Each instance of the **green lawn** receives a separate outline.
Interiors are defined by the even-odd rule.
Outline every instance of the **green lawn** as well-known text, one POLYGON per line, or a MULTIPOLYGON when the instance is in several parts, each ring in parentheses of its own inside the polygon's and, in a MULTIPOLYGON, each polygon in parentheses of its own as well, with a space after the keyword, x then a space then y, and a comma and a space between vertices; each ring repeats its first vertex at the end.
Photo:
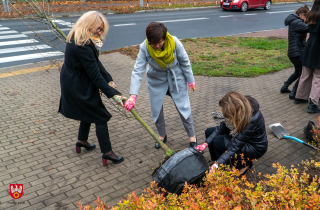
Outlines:
POLYGON ((193 68, 193 72, 195 75, 216 76, 250 77, 258 75, 282 70, 293 66, 286 55, 288 43, 286 39, 253 38, 231 37, 214 37, 212 38, 208 38, 188 39, 182 40, 184 46, 189 56, 193 68))

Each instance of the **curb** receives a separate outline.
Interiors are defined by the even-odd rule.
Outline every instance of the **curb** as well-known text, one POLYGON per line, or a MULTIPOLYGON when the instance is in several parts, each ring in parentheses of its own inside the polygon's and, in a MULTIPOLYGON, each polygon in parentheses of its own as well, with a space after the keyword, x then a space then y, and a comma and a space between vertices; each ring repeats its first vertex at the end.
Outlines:
POLYGON ((134 12, 134 13, 153 12, 164 12, 175 11, 190 10, 205 9, 211 9, 220 8, 220 6, 210 6, 208 7, 194 7, 182 8, 166 9, 162 9, 146 10, 142 10, 134 12))

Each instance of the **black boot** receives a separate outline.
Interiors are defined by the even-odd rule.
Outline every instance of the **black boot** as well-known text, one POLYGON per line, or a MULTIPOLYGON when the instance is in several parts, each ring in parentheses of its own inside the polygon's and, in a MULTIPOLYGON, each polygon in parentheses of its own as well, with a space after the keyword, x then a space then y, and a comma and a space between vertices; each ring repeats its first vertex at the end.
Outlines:
POLYGON ((310 113, 320 113, 320 108, 318 108, 318 106, 313 103, 312 100, 310 100, 307 112, 310 113))
POLYGON ((290 84, 288 82, 284 82, 284 84, 281 89, 280 92, 281 93, 291 93, 291 89, 290 91, 288 88, 290 84))
POLYGON ((296 93, 297 89, 298 86, 296 84, 292 89, 289 95, 289 99, 290 99, 294 100, 295 98, 296 93))
POLYGON ((308 100, 303 99, 299 99, 295 98, 294 100, 294 104, 307 103, 308 103, 308 100))

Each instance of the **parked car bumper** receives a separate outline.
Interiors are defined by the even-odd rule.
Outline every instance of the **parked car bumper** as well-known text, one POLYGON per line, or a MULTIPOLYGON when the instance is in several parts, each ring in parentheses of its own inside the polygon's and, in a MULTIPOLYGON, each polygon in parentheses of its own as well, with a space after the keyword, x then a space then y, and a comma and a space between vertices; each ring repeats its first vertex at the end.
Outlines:
POLYGON ((241 8, 241 4, 237 3, 230 2, 229 5, 230 6, 225 5, 224 6, 222 1, 220 5, 222 9, 229 9, 227 10, 232 9, 240 9, 241 8))

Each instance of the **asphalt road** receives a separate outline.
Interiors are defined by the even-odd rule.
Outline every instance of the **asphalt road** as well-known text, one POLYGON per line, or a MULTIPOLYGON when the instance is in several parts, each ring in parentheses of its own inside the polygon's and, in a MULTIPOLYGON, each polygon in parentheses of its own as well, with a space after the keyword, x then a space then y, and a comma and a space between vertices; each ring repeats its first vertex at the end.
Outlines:
MULTIPOLYGON (((115 49, 127 46, 140 44, 145 38, 145 29, 150 22, 155 21, 163 22, 166 26, 171 34, 176 36, 181 39, 186 38, 225 36, 249 32, 274 29, 284 28, 284 19, 302 4, 286 4, 284 5, 272 5, 271 10, 257 9, 253 9, 246 12, 234 11, 223 11, 220 9, 203 9, 179 11, 143 13, 126 14, 118 15, 106 15, 110 28, 103 46, 102 51, 115 49)), ((51 41, 53 36, 39 23, 24 22, 21 20, 0 20, 0 68, 42 61, 50 59, 62 58, 63 54, 58 50, 65 48, 57 41, 51 41), (57 43, 56 47, 50 47, 39 39, 39 36, 43 36, 48 37, 49 42, 57 43), (30 28, 34 29, 38 32, 36 37, 30 28)), ((65 18, 58 18, 56 21, 57 26, 67 35, 70 30, 72 23, 76 21, 77 17, 67 17, 65 18)))

